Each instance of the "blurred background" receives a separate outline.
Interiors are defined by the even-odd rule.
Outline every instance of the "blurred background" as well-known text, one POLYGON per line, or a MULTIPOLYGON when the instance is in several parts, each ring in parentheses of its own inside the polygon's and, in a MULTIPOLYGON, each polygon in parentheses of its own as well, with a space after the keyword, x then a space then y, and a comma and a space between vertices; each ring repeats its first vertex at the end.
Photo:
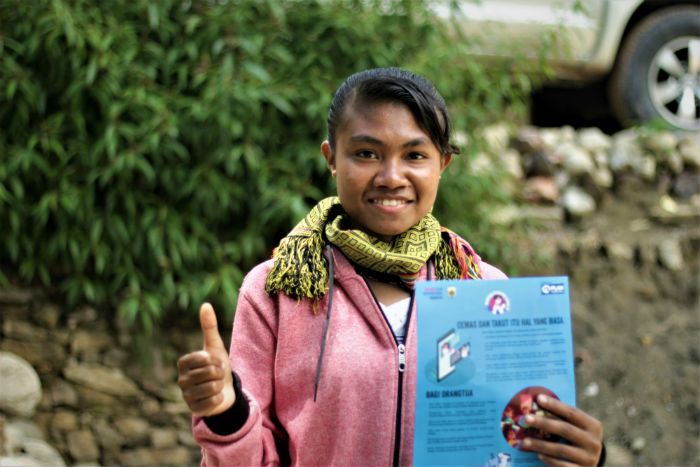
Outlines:
POLYGON ((326 136, 326 114, 334 92, 349 74, 367 68, 399 65, 434 82, 448 104, 461 151, 443 177, 435 212, 443 224, 463 235, 487 261, 514 275, 570 275, 579 405, 604 422, 609 465, 700 465, 700 309, 698 305, 700 230, 700 9, 696 3, 627 0, 442 2, 397 0, 201 1, 2 0, 0 10, 0 465, 199 465, 199 449, 192 440, 189 414, 176 386, 176 358, 201 346, 197 314, 199 302, 210 300, 219 314, 222 336, 229 337, 240 283, 248 268, 269 257, 274 246, 316 201, 335 192, 319 149, 326 136))

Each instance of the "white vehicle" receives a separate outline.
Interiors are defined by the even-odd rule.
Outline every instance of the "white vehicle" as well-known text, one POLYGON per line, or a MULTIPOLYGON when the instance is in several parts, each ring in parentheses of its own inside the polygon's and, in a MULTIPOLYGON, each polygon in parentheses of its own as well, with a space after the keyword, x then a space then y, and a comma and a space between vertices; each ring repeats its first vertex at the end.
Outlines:
MULTIPOLYGON (((557 36, 557 43, 566 46, 552 51, 547 58, 559 80, 581 83, 605 81, 611 110, 622 125, 661 118, 677 129, 700 130, 700 2, 677 0, 476 0, 458 2, 461 11, 457 23, 465 36, 479 39, 483 45, 482 54, 508 55, 516 52, 535 53, 544 38, 557 36)), ((440 16, 449 15, 447 6, 437 11, 440 16)))

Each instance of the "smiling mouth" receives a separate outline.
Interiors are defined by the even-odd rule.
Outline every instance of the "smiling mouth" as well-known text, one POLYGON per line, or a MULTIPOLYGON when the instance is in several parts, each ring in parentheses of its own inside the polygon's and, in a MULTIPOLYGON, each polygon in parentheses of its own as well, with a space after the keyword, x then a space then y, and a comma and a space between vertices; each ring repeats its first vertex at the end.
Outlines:
POLYGON ((389 199, 374 199, 370 201, 374 204, 376 204, 384 206, 396 206, 403 205, 408 203, 409 202, 405 200, 389 199))

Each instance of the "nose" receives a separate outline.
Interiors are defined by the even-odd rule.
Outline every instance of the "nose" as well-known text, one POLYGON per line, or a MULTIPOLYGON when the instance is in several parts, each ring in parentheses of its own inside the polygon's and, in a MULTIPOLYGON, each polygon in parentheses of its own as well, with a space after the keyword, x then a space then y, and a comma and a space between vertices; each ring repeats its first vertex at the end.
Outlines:
POLYGON ((379 165, 377 173, 375 174, 374 181, 375 186, 391 189, 399 188, 406 185, 407 181, 405 171, 402 162, 400 158, 385 158, 379 165))

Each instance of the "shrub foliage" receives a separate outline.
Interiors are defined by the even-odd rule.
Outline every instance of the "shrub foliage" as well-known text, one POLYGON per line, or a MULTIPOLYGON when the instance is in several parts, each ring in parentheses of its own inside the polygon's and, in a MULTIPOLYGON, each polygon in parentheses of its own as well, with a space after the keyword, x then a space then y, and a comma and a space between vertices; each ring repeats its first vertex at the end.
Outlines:
MULTIPOLYGON (((457 126, 464 131, 500 113, 505 105, 520 102, 530 82, 505 64, 501 69, 488 69, 464 57, 467 43, 456 41, 429 15, 427 1, 266 0, 207 1, 199 0, 35 0, 2 0, 0 10, 0 262, 5 270, 27 282, 38 281, 59 291, 71 304, 83 301, 117 307, 122 317, 148 331, 170 310, 196 309, 199 302, 207 298, 231 317, 244 272, 263 257, 316 200, 334 192, 318 147, 325 136, 325 118, 332 94, 346 76, 358 70, 378 66, 403 66, 431 78, 451 105, 457 126)), ((443 207, 445 225, 452 221, 488 239, 483 207, 497 196, 487 180, 452 172, 440 193, 443 206, 481 206, 451 214, 443 207)))

